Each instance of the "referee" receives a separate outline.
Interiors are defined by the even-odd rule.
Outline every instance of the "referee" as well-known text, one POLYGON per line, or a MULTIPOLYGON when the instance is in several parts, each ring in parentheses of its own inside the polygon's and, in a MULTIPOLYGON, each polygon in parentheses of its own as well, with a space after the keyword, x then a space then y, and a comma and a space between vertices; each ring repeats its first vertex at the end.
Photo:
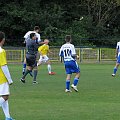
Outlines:
POLYGON ((26 75, 32 71, 34 67, 34 73, 33 84, 39 83, 36 81, 36 79, 38 70, 37 69, 37 60, 36 59, 37 55, 38 43, 36 41, 36 34, 35 33, 31 33, 30 36, 31 37, 27 40, 26 45, 26 57, 27 69, 25 73, 20 80, 21 82, 25 83, 25 79, 26 75))

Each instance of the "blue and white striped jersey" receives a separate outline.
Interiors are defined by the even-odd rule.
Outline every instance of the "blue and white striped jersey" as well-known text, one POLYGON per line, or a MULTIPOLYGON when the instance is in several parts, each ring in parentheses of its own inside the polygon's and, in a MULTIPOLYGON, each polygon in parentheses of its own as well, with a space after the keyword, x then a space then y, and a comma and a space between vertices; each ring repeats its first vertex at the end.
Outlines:
POLYGON ((74 45, 70 43, 67 43, 63 45, 62 46, 60 49, 59 56, 62 56, 65 62, 66 61, 74 61, 76 60, 72 57, 76 55, 76 53, 74 45))

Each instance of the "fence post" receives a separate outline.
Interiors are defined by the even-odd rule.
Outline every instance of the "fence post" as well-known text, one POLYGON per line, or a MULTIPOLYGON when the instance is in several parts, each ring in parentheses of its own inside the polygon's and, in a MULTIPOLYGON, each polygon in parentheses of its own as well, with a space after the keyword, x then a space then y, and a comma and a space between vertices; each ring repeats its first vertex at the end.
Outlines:
POLYGON ((101 48, 99 46, 99 64, 101 60, 101 48))
POLYGON ((80 64, 82 61, 82 48, 80 48, 80 54, 79 52, 80 56, 79 54, 80 58, 80 64))

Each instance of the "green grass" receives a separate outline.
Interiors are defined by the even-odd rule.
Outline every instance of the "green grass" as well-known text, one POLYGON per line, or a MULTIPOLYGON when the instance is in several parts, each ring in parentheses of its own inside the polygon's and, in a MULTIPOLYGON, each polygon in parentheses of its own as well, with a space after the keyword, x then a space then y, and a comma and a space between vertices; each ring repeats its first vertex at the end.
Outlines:
MULTIPOLYGON (((9 65, 9 67, 14 83, 10 88, 11 88, 11 95, 9 99, 10 109, 11 115, 17 120, 120 120, 120 77, 119 70, 117 76, 113 78, 111 75, 113 70, 114 65, 98 64, 82 64, 80 65, 81 71, 81 75, 80 80, 78 86, 79 92, 77 93, 73 91, 72 93, 66 93, 64 92, 65 88, 65 77, 66 77, 64 68, 63 64, 53 64, 52 67, 53 69, 57 74, 53 76, 49 76, 47 73, 47 66, 45 65, 40 66, 39 69, 38 77, 37 77, 39 84, 35 85, 32 84, 32 78, 28 75, 26 79, 26 84, 22 84, 19 80, 22 75, 21 73, 22 69, 22 65, 9 65)), ((4 120, 4 116, 2 111, 0 108, 0 120, 4 120)))

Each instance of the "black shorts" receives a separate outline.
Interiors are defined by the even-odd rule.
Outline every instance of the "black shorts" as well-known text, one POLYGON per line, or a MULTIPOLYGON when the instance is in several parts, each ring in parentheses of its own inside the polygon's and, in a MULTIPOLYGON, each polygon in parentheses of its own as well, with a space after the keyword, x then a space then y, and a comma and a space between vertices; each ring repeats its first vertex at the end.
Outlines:
POLYGON ((26 54, 26 62, 27 66, 33 67, 37 66, 37 64, 36 55, 26 54))

